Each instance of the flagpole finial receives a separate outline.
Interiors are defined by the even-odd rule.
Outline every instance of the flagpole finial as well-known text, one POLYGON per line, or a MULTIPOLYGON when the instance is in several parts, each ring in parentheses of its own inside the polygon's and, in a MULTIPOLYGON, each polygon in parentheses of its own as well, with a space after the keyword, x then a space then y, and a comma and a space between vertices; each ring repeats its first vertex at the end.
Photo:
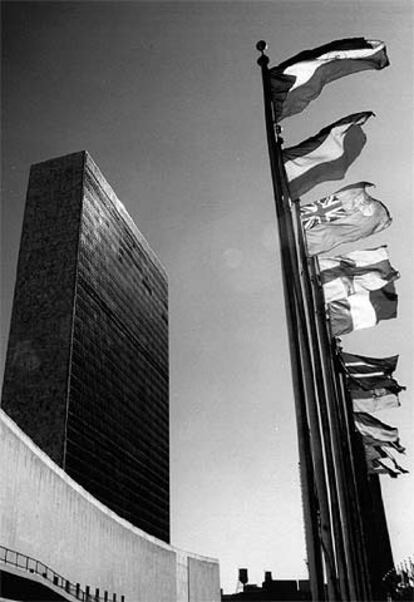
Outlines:
POLYGON ((269 63, 269 59, 264 53, 264 52, 267 48, 267 42, 263 40, 259 40, 256 45, 256 49, 260 52, 261 52, 261 56, 258 58, 257 62, 260 66, 264 67, 269 63))

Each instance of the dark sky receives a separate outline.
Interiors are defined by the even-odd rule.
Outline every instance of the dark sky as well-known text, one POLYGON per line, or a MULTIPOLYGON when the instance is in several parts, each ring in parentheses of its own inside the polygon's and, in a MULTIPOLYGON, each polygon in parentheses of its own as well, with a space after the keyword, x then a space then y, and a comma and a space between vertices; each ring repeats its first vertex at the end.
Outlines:
MULTIPOLYGON (((366 179, 376 184, 375 196, 387 204, 395 221, 389 229, 351 248, 369 248, 388 243, 392 262, 401 273, 399 318, 343 338, 345 350, 375 356, 401 354, 397 379, 412 388, 401 396, 402 407, 382 413, 381 419, 399 427, 408 454, 400 463, 414 471, 412 382, 413 216, 413 7, 409 1, 258 1, 220 2, 3 2, 3 62, 2 137, 3 144, 2 295, 2 342, 6 345, 26 185, 30 164, 87 148, 167 269, 170 283, 172 541, 177 547, 220 558, 223 586, 227 592, 235 588, 238 567, 249 567, 252 581, 261 581, 265 569, 282 578, 306 577, 294 412, 281 284, 280 263, 264 128, 261 81, 255 45, 259 39, 267 39, 272 64, 336 38, 361 36, 386 40, 392 66, 381 72, 366 72, 335 82, 301 115, 285 120, 283 136, 291 146, 341 117, 358 111, 372 110, 378 115, 365 126, 368 144, 344 181, 317 186, 304 200, 313 201, 348 183, 366 179)), ((382 479, 396 562, 412 553, 413 520, 409 511, 414 495, 412 474, 394 481, 382 479)))

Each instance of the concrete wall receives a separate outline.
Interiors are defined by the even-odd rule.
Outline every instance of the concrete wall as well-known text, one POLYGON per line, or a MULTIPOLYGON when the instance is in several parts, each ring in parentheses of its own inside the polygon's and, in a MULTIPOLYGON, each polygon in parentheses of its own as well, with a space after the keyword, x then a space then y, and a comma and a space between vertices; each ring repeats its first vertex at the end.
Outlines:
POLYGON ((216 560, 185 553, 149 535, 117 516, 80 487, 27 437, 4 412, 0 411, 0 451, 1 513, 0 544, 41 561, 72 582, 91 586, 91 592, 98 586, 101 592, 105 590, 125 596, 125 602, 220 602, 219 567, 216 560))
POLYGON ((214 592, 220 590, 219 576, 219 572, 216 565, 207 559, 199 557, 188 556, 188 588, 189 600, 210 600, 214 599, 214 592))

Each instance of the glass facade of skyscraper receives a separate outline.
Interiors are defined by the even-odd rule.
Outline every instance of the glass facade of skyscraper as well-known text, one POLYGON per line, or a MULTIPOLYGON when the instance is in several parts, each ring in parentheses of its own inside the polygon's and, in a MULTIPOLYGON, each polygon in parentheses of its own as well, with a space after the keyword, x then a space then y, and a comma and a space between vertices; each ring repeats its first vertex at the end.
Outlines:
POLYGON ((33 439, 83 487, 119 515, 151 534, 169 542, 169 380, 168 357, 168 290, 165 270, 87 153, 79 153, 34 166, 30 184, 36 183, 36 194, 29 189, 16 288, 17 299, 24 305, 37 296, 26 288, 26 297, 17 291, 26 285, 18 273, 35 273, 37 285, 46 295, 52 280, 58 289, 60 272, 69 274, 52 305, 42 300, 36 311, 31 311, 30 323, 40 312, 42 324, 20 324, 24 308, 14 308, 4 386, 3 407, 33 439), (16 352, 23 338, 29 341, 40 365, 16 385, 16 352), (52 255, 53 210, 59 214, 63 202, 72 207, 70 220, 57 216, 59 231, 66 226, 72 234, 64 239, 65 251, 52 255), (55 394, 46 392, 52 382, 42 377, 41 366, 53 366, 53 346, 48 347, 47 334, 56 337, 65 351, 58 360, 55 394), (34 229, 49 233, 42 252, 42 261, 32 261, 29 247, 34 229), (41 427, 33 430, 29 424, 32 412, 46 414, 36 418, 41 427), (44 213, 31 212, 29 205, 34 198, 44 213), (48 408, 58 417, 54 421, 47 414, 48 408), (36 405, 36 399, 49 398, 47 402, 36 405), (55 317, 60 305, 63 310, 55 317), (69 170, 71 163, 78 168, 69 170))

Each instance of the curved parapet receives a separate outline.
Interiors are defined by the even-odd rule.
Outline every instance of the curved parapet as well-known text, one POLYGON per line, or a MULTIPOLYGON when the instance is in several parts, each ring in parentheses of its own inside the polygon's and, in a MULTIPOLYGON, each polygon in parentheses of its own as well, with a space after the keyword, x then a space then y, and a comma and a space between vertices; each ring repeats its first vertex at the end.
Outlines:
POLYGON ((98 501, 72 479, 30 440, 4 412, 0 410, 0 434, 1 480, 2 486, 0 544, 33 558, 37 558, 73 583, 79 583, 83 589, 88 585, 93 593, 97 587, 102 591, 117 592, 125 597, 125 602, 216 602, 220 600, 219 569, 218 560, 185 553, 149 535, 118 516, 98 501))

